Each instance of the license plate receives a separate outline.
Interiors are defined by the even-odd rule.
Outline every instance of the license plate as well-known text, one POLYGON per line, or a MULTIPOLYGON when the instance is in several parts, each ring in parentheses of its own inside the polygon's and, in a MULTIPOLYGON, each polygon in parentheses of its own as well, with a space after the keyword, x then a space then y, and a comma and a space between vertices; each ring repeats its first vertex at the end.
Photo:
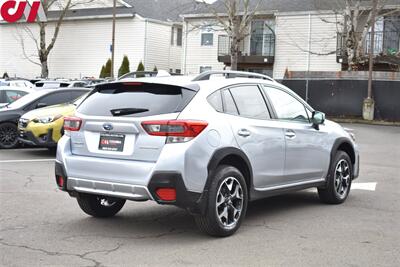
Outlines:
POLYGON ((119 134, 102 133, 100 136, 99 146, 99 150, 109 151, 113 151, 122 152, 124 147, 124 145, 125 135, 119 134))

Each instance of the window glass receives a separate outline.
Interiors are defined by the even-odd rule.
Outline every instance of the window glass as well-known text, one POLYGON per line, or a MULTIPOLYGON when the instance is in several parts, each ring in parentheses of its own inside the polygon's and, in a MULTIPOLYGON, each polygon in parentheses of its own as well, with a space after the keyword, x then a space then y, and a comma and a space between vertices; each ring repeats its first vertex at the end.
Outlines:
POLYGON ((264 86, 264 89, 268 95, 274 107, 278 119, 284 120, 288 120, 304 122, 309 122, 308 116, 305 108, 303 104, 293 96, 282 90, 270 87, 264 86))
POLYGON ((182 28, 177 28, 177 46, 182 46, 182 28))
POLYGON ((201 73, 207 71, 211 71, 212 69, 212 67, 210 66, 200 66, 199 72, 201 73))
POLYGON ((181 74, 181 69, 176 69, 175 73, 177 74, 181 74))
POLYGON ((140 117, 171 113, 180 112, 189 103, 196 93, 194 91, 180 87, 169 85, 153 84, 131 85, 120 85, 109 84, 98 88, 99 91, 93 93, 86 98, 78 108, 79 112, 84 114, 98 116, 117 116, 140 117))
POLYGON ((213 33, 202 33, 201 36, 201 45, 204 46, 212 46, 213 44, 213 33))
POLYGON ((240 116, 252 118, 257 119, 266 119, 270 118, 268 110, 266 104, 262 95, 258 87, 249 85, 250 86, 241 86, 235 87, 230 89, 231 92, 239 112, 240 116))
POLYGON ((228 114, 235 115, 239 115, 235 103, 229 90, 226 90, 222 91, 222 92, 224 103, 224 112, 228 114))
POLYGON ((222 92, 218 91, 216 92, 215 92, 209 96, 208 96, 207 100, 216 111, 221 112, 223 111, 222 102, 221 93, 222 92))
POLYGON ((39 99, 36 104, 41 103, 46 104, 47 106, 59 104, 68 102, 72 100, 71 97, 71 93, 69 92, 56 92, 39 99))
POLYGON ((171 27, 171 40, 170 41, 171 45, 174 45, 174 34, 175 30, 174 27, 171 27))
POLYGON ((7 90, 9 91, 5 91, 6 97, 6 101, 7 103, 11 103, 17 100, 28 93, 25 93, 27 92, 21 91, 7 90))

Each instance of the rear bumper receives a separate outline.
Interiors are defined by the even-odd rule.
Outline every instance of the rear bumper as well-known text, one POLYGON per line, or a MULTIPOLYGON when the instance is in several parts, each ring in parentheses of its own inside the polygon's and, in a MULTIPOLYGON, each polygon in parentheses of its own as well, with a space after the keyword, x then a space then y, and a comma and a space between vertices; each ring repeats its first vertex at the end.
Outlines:
POLYGON ((64 165, 60 162, 56 161, 55 166, 55 174, 56 182, 59 177, 62 177, 64 181, 62 187, 57 183, 60 190, 68 192, 72 196, 76 196, 82 193, 107 196, 137 201, 153 200, 160 204, 174 205, 187 210, 193 214, 203 214, 205 210, 206 201, 203 201, 206 191, 202 194, 188 191, 184 184, 181 174, 176 172, 157 172, 153 173, 147 185, 140 185, 128 183, 123 183, 108 181, 102 181, 85 178, 79 178, 71 176, 67 176, 64 165), (176 191, 176 200, 172 201, 163 201, 156 195, 156 190, 160 188, 174 188, 176 191))

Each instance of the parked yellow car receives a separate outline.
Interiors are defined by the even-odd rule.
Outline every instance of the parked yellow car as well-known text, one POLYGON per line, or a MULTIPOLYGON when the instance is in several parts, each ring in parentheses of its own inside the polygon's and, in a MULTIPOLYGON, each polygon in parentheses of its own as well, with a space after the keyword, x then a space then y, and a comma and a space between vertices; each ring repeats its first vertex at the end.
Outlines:
POLYGON ((68 103, 37 109, 24 114, 20 119, 18 124, 19 136, 19 141, 26 144, 34 146, 46 147, 50 149, 55 149, 59 140, 62 136, 64 132, 63 131, 64 117, 74 115, 76 108, 87 95, 86 94, 72 103, 68 103))

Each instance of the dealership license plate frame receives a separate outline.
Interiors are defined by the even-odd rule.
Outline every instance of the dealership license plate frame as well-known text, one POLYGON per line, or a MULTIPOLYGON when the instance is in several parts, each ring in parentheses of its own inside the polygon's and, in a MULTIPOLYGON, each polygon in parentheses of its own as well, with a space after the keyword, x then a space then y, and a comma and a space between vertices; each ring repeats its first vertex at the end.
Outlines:
POLYGON ((124 148, 125 140, 126 136, 125 134, 115 133, 111 133, 103 132, 105 133, 100 133, 99 144, 98 149, 102 151, 117 152, 123 152, 124 148))

